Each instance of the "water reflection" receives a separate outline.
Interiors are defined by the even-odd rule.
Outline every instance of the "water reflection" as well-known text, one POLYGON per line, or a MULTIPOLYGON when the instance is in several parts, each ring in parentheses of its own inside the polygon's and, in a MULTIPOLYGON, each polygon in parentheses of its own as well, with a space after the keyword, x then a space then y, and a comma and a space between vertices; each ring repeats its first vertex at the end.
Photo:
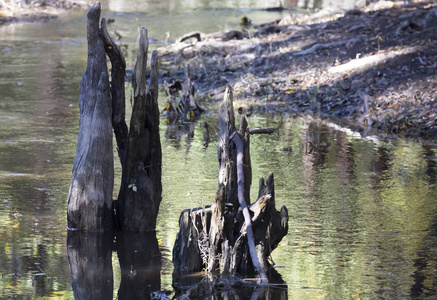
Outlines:
POLYGON ((118 299, 152 299, 151 293, 161 290, 161 254, 158 246, 158 242, 156 236, 156 232, 149 232, 142 234, 125 234, 117 233, 116 245, 121 271, 121 281, 118 293, 118 299))
MULTIPOLYGON (((110 298, 119 294, 118 278, 122 278, 128 292, 133 289, 127 287, 148 282, 155 290, 160 279, 160 289, 172 289, 171 251, 178 229, 178 216, 183 209, 211 204, 217 189, 217 139, 215 115, 205 116, 196 125, 190 124, 181 131, 166 126, 163 118, 161 129, 163 152, 163 201, 160 208, 157 231, 162 267, 159 278, 157 259, 130 261, 130 256, 135 257, 135 250, 140 249, 145 257, 153 253, 157 254, 154 239, 146 245, 136 244, 135 239, 123 241, 131 248, 123 250, 117 248, 122 275, 114 263, 112 238, 82 237, 72 232, 67 245, 66 216, 66 199, 76 145, 79 115, 77 100, 78 85, 86 64, 85 17, 81 15, 46 23, 23 24, 0 27, 0 297, 73 299, 72 280, 79 296, 99 288, 110 298), (203 120, 208 122, 209 146, 205 149, 203 120), (90 278, 89 267, 101 277, 90 278), (87 285, 84 278, 98 282, 94 285, 87 285), (91 263, 85 265, 83 257, 88 257, 91 263), (131 277, 131 271, 142 277, 131 277), (147 279, 148 273, 158 277, 147 279)), ((286 116, 278 117, 263 115, 249 117, 250 128, 274 126, 279 129, 271 136, 254 136, 251 140, 253 178, 257 179, 272 170, 275 174, 275 194, 278 203, 286 205, 291 215, 289 222, 290 232, 271 255, 287 285, 287 297, 298 299, 386 299, 409 298, 435 299, 437 292, 437 192, 435 187, 437 178, 436 145, 403 140, 369 141, 314 120, 286 116)), ((238 24, 243 13, 220 10, 204 13, 197 10, 189 14, 133 14, 105 12, 105 16, 116 18, 111 29, 133 38, 121 40, 136 45, 137 25, 147 25, 153 37, 164 39, 166 31, 170 31, 172 38, 191 30, 216 31, 225 13, 231 24, 238 24)), ((281 15, 262 12, 254 22, 271 21, 281 15)), ((164 109, 166 100, 162 97, 159 108, 164 109)), ((252 288, 247 294, 256 295, 252 288)), ((209 103, 203 105, 212 110, 209 103)))
POLYGON ((113 238, 112 233, 89 233, 85 236, 76 231, 69 231, 67 241, 67 253, 72 282, 72 286, 75 299, 112 299, 113 295, 113 280, 112 257, 112 244, 113 238))
POLYGON ((152 299, 152 293, 161 290, 161 256, 155 231, 142 234, 126 234, 118 232, 115 239, 112 233, 90 233, 84 234, 74 231, 69 231, 67 241, 67 253, 74 295, 75 299, 113 299, 113 285, 114 279, 112 261, 112 251, 116 250, 118 257, 121 274, 121 279, 117 295, 119 299, 152 299))

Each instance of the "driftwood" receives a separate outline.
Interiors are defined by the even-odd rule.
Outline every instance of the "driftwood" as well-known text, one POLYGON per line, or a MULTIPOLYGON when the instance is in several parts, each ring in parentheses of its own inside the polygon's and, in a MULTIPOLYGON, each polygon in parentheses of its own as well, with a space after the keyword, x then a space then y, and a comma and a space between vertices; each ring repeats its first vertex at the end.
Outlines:
POLYGON ((274 132, 275 128, 273 127, 267 127, 263 128, 259 128, 249 129, 249 134, 253 135, 254 134, 270 134, 274 132))
POLYGON ((198 42, 205 40, 212 40, 227 41, 235 39, 240 40, 241 40, 248 37, 248 35, 247 34, 240 31, 235 30, 231 30, 229 31, 223 31, 212 33, 206 34, 199 31, 196 31, 190 32, 178 38, 175 42, 177 43, 186 42, 187 40, 194 39, 198 42))
POLYGON ((210 207, 184 210, 181 214, 179 221, 180 230, 177 236, 173 251, 173 262, 175 267, 174 278, 174 286, 182 290, 189 280, 184 275, 205 270, 209 273, 216 273, 224 277, 249 276, 257 275, 259 283, 271 282, 277 274, 268 261, 268 257, 288 231, 288 212, 284 205, 280 211, 276 211, 273 174, 269 174, 266 182, 261 178, 257 201, 250 206, 251 166, 249 148, 249 131, 246 118, 242 118, 239 131, 236 131, 231 88, 227 88, 219 113, 219 146, 218 150, 219 162, 219 186, 214 202, 210 207))
POLYGON ((112 229, 117 221, 119 228, 128 231, 142 232, 156 229, 156 219, 161 199, 162 190, 161 177, 161 149, 159 133, 158 86, 158 56, 156 52, 152 52, 150 81, 147 87, 145 80, 148 44, 147 30, 142 26, 140 36, 140 47, 133 75, 134 101, 129 132, 125 120, 125 84, 126 64, 119 47, 109 35, 106 28, 106 22, 104 18, 99 29, 101 5, 97 1, 88 13, 87 33, 88 45, 88 55, 87 68, 80 84, 79 102, 81 113, 79 135, 68 200, 68 228, 84 231, 100 231, 112 229), (119 195, 114 208, 113 201, 114 163, 111 126, 113 128, 117 144, 117 149, 122 168, 122 179, 119 195), (111 85, 109 82, 106 55, 111 59, 111 85))

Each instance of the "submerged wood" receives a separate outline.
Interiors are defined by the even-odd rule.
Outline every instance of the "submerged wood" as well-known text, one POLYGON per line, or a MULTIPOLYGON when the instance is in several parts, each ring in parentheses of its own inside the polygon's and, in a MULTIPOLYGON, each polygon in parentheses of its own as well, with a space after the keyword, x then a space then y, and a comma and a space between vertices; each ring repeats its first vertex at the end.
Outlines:
POLYGON ((76 230, 93 231, 100 231, 112 229, 113 218, 112 199, 114 176, 112 135, 112 108, 104 42, 99 37, 99 25, 101 6, 97 1, 88 12, 87 30, 88 50, 87 68, 80 83, 79 94, 80 122, 78 140, 68 198, 68 228, 76 230))
POLYGON ((157 100, 158 96, 158 56, 156 51, 152 52, 150 81, 146 90, 145 76, 146 72, 148 43, 147 28, 141 27, 140 34, 139 49, 133 75, 134 101, 129 134, 129 142, 125 164, 122 173, 122 182, 117 203, 117 221, 120 228, 125 231, 142 232, 156 230, 156 220, 162 196, 162 184, 161 180, 162 166, 162 159, 159 129, 159 112, 157 100))
POLYGON ((215 197, 215 201, 210 207, 184 210, 181 215, 179 222, 180 231, 177 236, 173 252, 173 260, 175 268, 174 277, 174 285, 178 288, 187 283, 182 275, 205 270, 211 273, 218 273, 222 277, 249 276, 258 275, 260 283, 264 284, 271 281, 272 274, 277 274, 271 266, 267 259, 288 231, 288 212, 284 205, 280 211, 276 211, 273 174, 270 173, 266 182, 261 178, 257 201, 250 206, 250 197, 251 166, 249 148, 249 130, 246 118, 242 118, 239 131, 236 131, 232 99, 232 90, 228 87, 219 112, 219 145, 218 149, 219 163, 219 186, 215 197))

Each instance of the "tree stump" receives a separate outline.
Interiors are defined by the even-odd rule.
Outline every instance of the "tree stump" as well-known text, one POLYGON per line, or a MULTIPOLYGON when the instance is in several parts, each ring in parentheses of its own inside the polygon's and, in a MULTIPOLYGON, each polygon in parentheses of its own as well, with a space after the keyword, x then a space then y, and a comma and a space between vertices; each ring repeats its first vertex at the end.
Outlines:
MULTIPOLYGON (((177 236, 173 251, 174 275, 174 284, 177 288, 180 283, 179 279, 182 275, 206 270, 210 273, 217 273, 222 276, 240 276, 244 277, 257 275, 259 282, 264 284, 270 281, 277 274, 268 261, 269 256, 288 231, 288 211, 284 205, 279 212, 275 210, 274 173, 269 173, 266 182, 262 177, 259 184, 258 199, 250 205, 251 166, 249 148, 249 137, 250 131, 244 116, 241 122, 240 130, 236 131, 231 89, 227 88, 224 99, 219 112, 219 145, 218 149, 219 163, 219 186, 215 198, 215 202, 209 207, 182 211, 179 221, 180 230, 177 236)), ((262 134, 271 130, 261 130, 262 134)))
POLYGON ((112 198, 114 179, 114 171, 112 137, 112 108, 104 43, 99 37, 100 3, 96 2, 88 12, 87 30, 88 50, 87 68, 80 83, 79 94, 80 122, 77 146, 68 198, 68 228, 78 230, 102 231, 111 229, 113 217, 112 198))
POLYGON ((156 229, 156 220, 162 196, 162 184, 161 180, 162 168, 162 157, 159 130, 158 87, 158 55, 156 51, 152 52, 150 81, 146 91, 145 78, 147 63, 147 54, 148 44, 147 29, 143 26, 140 31, 140 48, 138 53, 133 75, 134 101, 129 133, 129 143, 125 165, 122 171, 122 182, 117 203, 117 219, 119 227, 123 230, 137 232, 152 231, 156 229))
POLYGON ((146 27, 141 28, 138 54, 133 76, 134 102, 129 131, 125 119, 125 73, 126 63, 118 46, 108 34, 105 19, 102 19, 101 28, 99 28, 101 5, 97 1, 88 13, 87 31, 88 47, 88 55, 87 68, 80 85, 79 105, 81 113, 79 135, 68 199, 68 228, 84 231, 100 231, 113 229, 116 220, 120 229, 127 231, 143 232, 155 230, 157 216, 162 194, 161 171, 162 158, 159 131, 158 88, 158 52, 152 52, 150 81, 147 86, 145 78, 147 63, 148 40, 146 27), (122 175, 120 191, 115 207, 115 213, 112 199, 114 176, 112 133, 111 127, 113 128, 117 144, 117 149, 122 168, 122 175), (112 67, 110 86, 107 67, 106 54, 110 59, 112 67))

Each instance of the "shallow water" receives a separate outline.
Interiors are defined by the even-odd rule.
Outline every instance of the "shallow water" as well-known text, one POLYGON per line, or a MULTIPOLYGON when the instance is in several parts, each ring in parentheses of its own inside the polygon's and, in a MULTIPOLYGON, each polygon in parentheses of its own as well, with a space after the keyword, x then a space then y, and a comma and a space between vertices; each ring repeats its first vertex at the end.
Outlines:
MULTIPOLYGON (((356 299, 436 298, 436 274, 437 258, 436 147, 403 140, 382 141, 359 138, 356 134, 322 122, 290 116, 264 115, 249 117, 249 127, 274 126, 279 129, 269 136, 253 136, 251 146, 253 177, 252 200, 257 196, 257 179, 271 171, 275 174, 277 208, 285 204, 290 214, 289 233, 274 252, 272 259, 287 285, 287 296, 292 299, 356 299), (293 151, 282 151, 291 146, 293 151)), ((70 268, 75 246, 67 245, 66 216, 66 201, 77 139, 79 112, 77 101, 79 84, 86 62, 85 16, 79 13, 47 23, 18 24, 0 27, 0 299, 15 296, 35 298, 74 298, 70 268)), ((182 209, 211 204, 217 187, 217 138, 215 113, 212 109, 199 123, 183 128, 167 127, 162 119, 161 134, 163 153, 163 199, 158 220, 157 241, 162 257, 161 278, 150 285, 171 290, 172 276, 171 250, 178 228, 179 213, 182 209), (203 148, 203 120, 210 124, 211 141, 207 149, 203 148)), ((122 42, 128 45, 128 66, 133 64, 137 26, 146 24, 149 29, 149 36, 164 40, 168 31, 172 37, 197 29, 207 32, 237 26, 242 15, 247 14, 257 23, 276 19, 279 14, 255 10, 208 9, 163 11, 156 9, 150 14, 147 8, 139 8, 140 13, 124 9, 122 13, 107 11, 102 16, 115 18, 110 33, 115 29, 124 36, 122 42)), ((109 292, 115 297, 123 278, 131 273, 118 263, 125 250, 118 249, 94 257, 106 261, 109 292)), ((135 244, 128 249, 137 253, 150 248, 135 244)), ((160 97, 160 108, 164 107, 165 97, 160 97)), ((146 266, 139 265, 138 275, 146 266)), ((115 194, 118 190, 118 182, 116 178, 115 194)))

